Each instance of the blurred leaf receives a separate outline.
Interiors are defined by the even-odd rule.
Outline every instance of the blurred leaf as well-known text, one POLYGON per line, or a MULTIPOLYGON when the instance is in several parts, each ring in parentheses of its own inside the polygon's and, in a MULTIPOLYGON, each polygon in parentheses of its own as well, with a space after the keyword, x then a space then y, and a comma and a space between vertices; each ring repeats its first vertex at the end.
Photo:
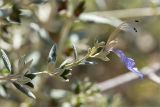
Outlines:
POLYGON ((108 61, 111 60, 107 57, 108 53, 107 53, 102 50, 103 51, 101 51, 96 55, 95 56, 95 57, 100 59, 104 61, 108 61))
POLYGON ((34 87, 33 83, 29 82, 24 84, 25 85, 26 85, 32 88, 34 88, 34 87))
POLYGON ((59 12, 63 10, 66 10, 67 8, 68 0, 56 0, 58 5, 57 11, 59 12))
POLYGON ((75 44, 71 44, 73 45, 74 55, 74 59, 77 60, 78 55, 77 50, 75 44))
POLYGON ((37 76, 34 74, 26 74, 23 76, 30 78, 31 80, 35 78, 37 76))
POLYGON ((79 83, 75 84, 74 92, 75 94, 79 94, 81 91, 81 84, 78 82, 79 83))
POLYGON ((43 4, 48 2, 48 0, 31 0, 32 3, 39 4, 43 4))
POLYGON ((21 12, 19 8, 15 3, 12 7, 12 12, 8 18, 6 19, 11 23, 21 23, 20 16, 21 12))
POLYGON ((98 64, 96 62, 92 61, 84 61, 79 64, 80 65, 93 65, 98 64))
POLYGON ((7 87, 3 84, 1 85, 0 86, 0 96, 7 97, 7 87))
POLYGON ((25 61, 25 56, 24 56, 20 58, 18 64, 19 73, 24 75, 26 73, 33 61, 33 59, 29 60, 26 64, 25 61))
POLYGON ((71 75, 71 71, 70 73, 71 69, 65 69, 62 73, 61 75, 60 73, 60 78, 61 76, 63 80, 64 79, 67 83, 69 81, 68 76, 71 75))
POLYGON ((29 97, 34 98, 32 99, 36 99, 35 95, 28 89, 22 85, 16 82, 12 82, 15 87, 23 93, 29 97))
POLYGON ((4 50, 1 49, 2 57, 4 63, 6 68, 10 71, 11 74, 12 71, 11 64, 8 57, 4 51, 4 50))
POLYGON ((64 60, 59 67, 59 68, 63 69, 64 68, 66 64, 71 63, 73 60, 71 58, 67 58, 69 59, 64 60))
POLYGON ((23 76, 24 77, 17 78, 16 82, 20 83, 21 84, 25 84, 31 81, 31 79, 27 77, 23 76))
POLYGON ((83 0, 82 2, 81 0, 77 6, 74 11, 74 15, 77 17, 83 12, 85 8, 84 9, 85 1, 83 0))
POLYGON ((1 71, 0 69, 0 74, 5 75, 11 74, 9 73, 11 72, 7 69, 2 69, 1 71))
POLYGON ((56 44, 54 44, 51 49, 48 56, 48 63, 54 63, 56 60, 57 54, 56 56, 56 51, 57 49, 56 44))
POLYGON ((104 17, 90 13, 82 13, 79 17, 79 18, 81 21, 90 22, 98 23, 111 25, 112 26, 117 27, 124 22, 119 19, 114 17, 108 16, 109 17, 104 17))

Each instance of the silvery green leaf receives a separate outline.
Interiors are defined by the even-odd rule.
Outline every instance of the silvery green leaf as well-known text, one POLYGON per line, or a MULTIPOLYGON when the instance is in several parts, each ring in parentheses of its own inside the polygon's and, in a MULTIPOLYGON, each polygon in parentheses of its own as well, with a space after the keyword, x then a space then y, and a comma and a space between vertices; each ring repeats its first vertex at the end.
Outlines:
POLYGON ((23 85, 20 84, 16 82, 12 82, 15 87, 20 91, 29 97, 34 98, 32 99, 36 99, 35 95, 28 89, 23 85))
POLYGON ((56 54, 57 47, 56 44, 54 44, 51 49, 48 56, 48 63, 52 63, 53 64, 56 60, 57 55, 56 54))
POLYGON ((4 51, 4 50, 1 49, 2 57, 4 64, 9 71, 11 72, 12 71, 11 64, 8 57, 4 51))
POLYGON ((74 52, 74 59, 77 60, 78 55, 77 50, 75 44, 72 44, 74 52))

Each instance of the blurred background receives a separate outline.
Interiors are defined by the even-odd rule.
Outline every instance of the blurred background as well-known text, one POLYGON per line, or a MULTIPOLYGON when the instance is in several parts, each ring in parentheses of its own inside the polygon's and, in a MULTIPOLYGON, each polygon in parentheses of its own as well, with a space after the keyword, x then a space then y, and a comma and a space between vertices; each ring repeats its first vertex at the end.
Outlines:
MULTIPOLYGON (((53 43, 61 44, 63 58, 73 57, 72 41, 76 45, 79 56, 82 57, 86 54, 89 47, 92 47, 96 40, 101 41, 107 41, 109 36, 121 23, 126 22, 131 26, 131 29, 127 28, 117 33, 118 39, 118 48, 122 50, 128 56, 134 59, 139 70, 145 67, 149 67, 160 62, 160 32, 159 28, 160 20, 160 0, 82 0, 15 0, 0 0, 0 20, 1 24, 0 41, 0 48, 5 50, 14 68, 16 68, 18 60, 21 56, 26 55, 28 60, 33 58, 33 62, 30 68, 30 72, 40 72, 47 69, 48 59, 48 54, 53 43), (137 32, 134 32, 132 28, 136 28, 137 32)), ((5 94, 3 87, 0 87, 0 94, 1 92, 0 103, 1 107, 77 107, 160 107, 160 82, 160 78, 156 77, 157 79, 154 81, 147 76, 143 79, 135 79, 112 88, 101 91, 97 91, 96 85, 108 80, 113 79, 120 75, 130 72, 126 69, 124 65, 115 54, 111 53, 108 56, 110 61, 106 62, 95 58, 87 60, 98 62, 96 65, 80 65, 73 68, 72 75, 69 77, 70 81, 66 82, 54 78, 47 75, 41 75, 32 80, 35 86, 32 90, 36 97, 36 100, 31 99, 26 96, 9 83, 4 84, 7 89, 5 94), (88 91, 84 91, 86 84, 92 84, 88 91), (76 90, 79 85, 83 91, 77 94, 76 90), (94 93, 89 96, 85 94, 93 92, 94 93)), ((1 70, 5 67, 0 58, 0 68, 1 70)), ((0 85, 4 85, 3 80, 0 85)), ((156 71, 156 72, 158 76, 158 71, 156 71)))

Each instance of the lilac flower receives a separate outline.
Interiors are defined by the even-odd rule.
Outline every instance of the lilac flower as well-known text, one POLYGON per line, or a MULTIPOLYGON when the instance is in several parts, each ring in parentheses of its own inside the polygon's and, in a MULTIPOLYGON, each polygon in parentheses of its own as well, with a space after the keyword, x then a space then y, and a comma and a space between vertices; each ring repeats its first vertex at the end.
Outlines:
POLYGON ((133 59, 126 57, 124 53, 120 50, 116 49, 112 49, 111 51, 115 53, 121 60, 125 65, 127 68, 129 70, 136 74, 142 78, 143 78, 143 74, 139 72, 137 68, 135 67, 135 63, 133 59))

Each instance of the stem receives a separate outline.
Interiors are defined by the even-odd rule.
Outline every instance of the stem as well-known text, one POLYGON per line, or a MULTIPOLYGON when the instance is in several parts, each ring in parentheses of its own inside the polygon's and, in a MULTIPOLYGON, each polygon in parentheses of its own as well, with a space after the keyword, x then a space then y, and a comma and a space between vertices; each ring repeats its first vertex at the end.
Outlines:
POLYGON ((60 35, 60 40, 58 46, 57 58, 55 66, 57 63, 57 61, 61 61, 62 59, 62 52, 64 48, 64 44, 69 33, 73 23, 72 19, 70 19, 66 20, 66 21, 60 35))

